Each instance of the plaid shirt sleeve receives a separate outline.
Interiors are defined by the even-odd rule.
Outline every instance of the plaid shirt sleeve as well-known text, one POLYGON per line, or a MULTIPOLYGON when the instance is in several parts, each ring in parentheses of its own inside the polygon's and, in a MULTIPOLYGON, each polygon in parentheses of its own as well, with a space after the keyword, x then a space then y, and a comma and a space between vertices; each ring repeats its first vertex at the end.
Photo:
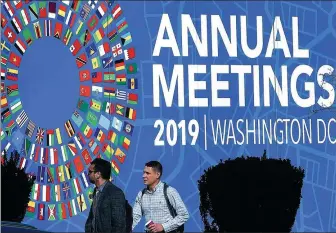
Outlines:
POLYGON ((176 211, 177 215, 176 217, 167 222, 162 224, 163 227, 165 232, 167 232, 175 230, 180 226, 184 224, 189 218, 189 214, 187 209, 180 196, 176 189, 170 186, 169 186, 167 190, 167 193, 169 201, 176 211))
POLYGON ((133 218, 132 231, 140 221, 142 217, 141 202, 142 191, 140 191, 137 196, 135 202, 133 209, 133 218))

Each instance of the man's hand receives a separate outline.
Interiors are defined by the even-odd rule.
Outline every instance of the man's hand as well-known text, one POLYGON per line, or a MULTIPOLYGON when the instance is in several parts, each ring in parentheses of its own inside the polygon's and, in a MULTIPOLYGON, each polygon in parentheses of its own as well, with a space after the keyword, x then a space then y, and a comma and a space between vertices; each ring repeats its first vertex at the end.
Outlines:
POLYGON ((163 230, 164 230, 162 225, 157 223, 153 223, 155 224, 151 224, 149 227, 149 230, 152 232, 156 233, 157 232, 163 232, 163 230))

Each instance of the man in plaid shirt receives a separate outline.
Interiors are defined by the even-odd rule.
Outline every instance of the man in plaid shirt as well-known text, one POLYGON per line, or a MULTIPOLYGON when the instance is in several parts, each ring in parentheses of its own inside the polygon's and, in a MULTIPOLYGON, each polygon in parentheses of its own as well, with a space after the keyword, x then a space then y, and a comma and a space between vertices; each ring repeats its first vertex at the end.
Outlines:
POLYGON ((189 215, 185 205, 175 188, 168 186, 167 191, 167 195, 169 202, 174 209, 176 213, 175 217, 172 216, 164 195, 164 183, 160 180, 162 173, 162 165, 157 161, 149 161, 145 166, 143 176, 144 183, 148 187, 138 193, 133 209, 133 222, 132 229, 134 229, 141 219, 143 215, 147 223, 145 231, 150 232, 179 232, 178 228, 184 224, 189 219, 189 215))

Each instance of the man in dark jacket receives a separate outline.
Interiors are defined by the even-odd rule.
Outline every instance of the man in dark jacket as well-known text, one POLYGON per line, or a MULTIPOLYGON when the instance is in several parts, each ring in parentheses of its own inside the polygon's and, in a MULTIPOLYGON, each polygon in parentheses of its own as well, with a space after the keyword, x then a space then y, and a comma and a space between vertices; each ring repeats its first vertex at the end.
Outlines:
POLYGON ((88 175, 91 183, 95 184, 94 192, 92 196, 93 200, 89 214, 88 218, 85 225, 85 232, 125 232, 126 220, 125 200, 125 196, 122 190, 110 182, 109 179, 111 175, 111 165, 108 161, 98 158, 92 161, 90 166, 88 170, 88 175))

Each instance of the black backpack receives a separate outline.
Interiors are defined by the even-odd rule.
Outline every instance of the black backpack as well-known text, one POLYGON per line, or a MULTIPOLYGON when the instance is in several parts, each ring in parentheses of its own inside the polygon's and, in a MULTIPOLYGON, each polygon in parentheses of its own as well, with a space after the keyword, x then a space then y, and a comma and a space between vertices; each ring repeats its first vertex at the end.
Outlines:
POLYGON ((132 232, 133 215, 133 211, 132 207, 126 199, 125 207, 126 209, 126 232, 128 233, 132 232))
MULTIPOLYGON (((164 187, 164 196, 168 207, 171 215, 174 219, 177 215, 176 210, 174 208, 171 204, 168 197, 167 192, 167 188, 168 190, 169 185, 168 185, 164 182, 163 181, 164 187)), ((182 232, 180 233, 184 232, 184 224, 180 226, 175 230, 178 232, 182 232)), ((146 188, 142 190, 142 194, 141 198, 143 196, 146 190, 146 188)))

